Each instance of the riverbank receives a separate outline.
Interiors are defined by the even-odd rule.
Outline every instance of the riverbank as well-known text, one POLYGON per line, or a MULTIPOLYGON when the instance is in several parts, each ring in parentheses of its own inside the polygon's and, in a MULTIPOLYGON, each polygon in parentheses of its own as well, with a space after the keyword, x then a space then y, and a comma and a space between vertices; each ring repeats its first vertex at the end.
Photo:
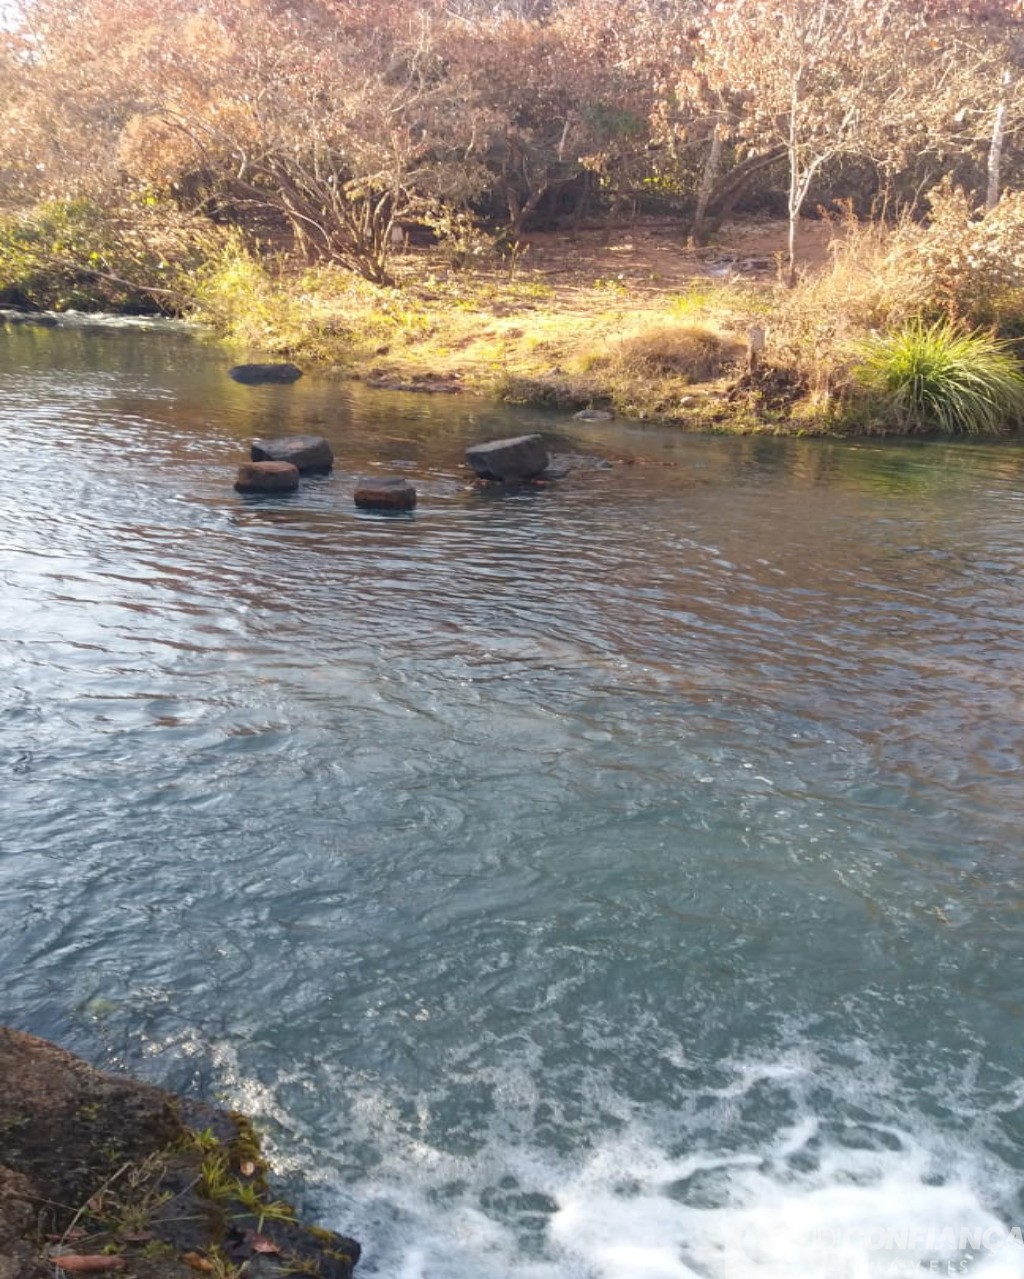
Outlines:
POLYGON ((867 223, 846 214, 803 223, 797 237, 798 273, 788 282, 784 223, 748 220, 727 226, 713 247, 687 248, 677 225, 648 221, 627 228, 536 234, 501 253, 499 241, 475 227, 476 239, 393 246, 385 285, 333 264, 305 265, 288 238, 262 241, 194 219, 179 227, 174 247, 123 261, 109 245, 111 229, 98 214, 102 248, 54 259, 53 227, 82 221, 82 210, 43 211, 8 229, 8 253, 0 252, 0 302, 36 309, 161 310, 200 321, 249 356, 279 355, 390 390, 440 394, 472 393, 512 403, 575 411, 588 409, 700 431, 792 435, 1002 434, 1024 421, 1024 380, 1019 357, 1024 294, 1012 252, 1019 209, 1009 199, 977 221, 960 192, 932 195, 932 222, 867 223))
MULTIPOLYGON (((675 227, 649 224, 616 231, 534 236, 514 259, 487 258, 457 265, 439 247, 406 247, 394 257, 395 287, 376 286, 335 268, 296 270, 293 264, 237 254, 199 283, 197 312, 223 334, 248 348, 326 364, 372 385, 437 394, 466 391, 518 403, 566 409, 606 409, 620 416, 710 431, 829 433, 837 427, 835 408, 797 370, 780 379, 776 360, 783 355, 783 332, 776 324, 762 377, 747 376, 749 331, 764 328, 786 292, 778 281, 785 230, 777 223, 748 222, 733 228, 716 248, 685 248, 675 227)), ((828 261, 834 227, 810 222, 803 232, 805 280, 816 278, 828 261)))
POLYGON ((5 1026, 0 1031, 0 1279, 52 1279, 52 1275, 111 1272, 133 1279, 194 1279, 198 1273, 229 1279, 259 1274, 264 1279, 285 1274, 350 1279, 360 1251, 357 1242, 300 1222, 294 1209, 275 1195, 255 1132, 244 1116, 173 1096, 127 1077, 104 1074, 55 1045, 5 1026))

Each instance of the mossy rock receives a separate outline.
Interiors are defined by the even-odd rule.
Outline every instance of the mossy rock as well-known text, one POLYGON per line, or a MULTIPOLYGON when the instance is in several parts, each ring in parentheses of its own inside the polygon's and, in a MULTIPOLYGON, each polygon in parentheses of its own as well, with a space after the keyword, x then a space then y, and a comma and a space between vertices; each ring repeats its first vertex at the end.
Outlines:
POLYGON ((355 1241, 300 1222, 291 1206, 275 1199, 256 1135, 247 1119, 195 1101, 175 1098, 148 1084, 103 1073, 53 1044, 5 1027, 0 1031, 0 1279, 41 1279, 54 1273, 51 1257, 54 1246, 87 1255, 115 1255, 124 1259, 124 1273, 138 1279, 184 1279, 208 1268, 226 1276, 259 1272, 261 1279, 287 1274, 350 1279, 361 1249, 355 1241))

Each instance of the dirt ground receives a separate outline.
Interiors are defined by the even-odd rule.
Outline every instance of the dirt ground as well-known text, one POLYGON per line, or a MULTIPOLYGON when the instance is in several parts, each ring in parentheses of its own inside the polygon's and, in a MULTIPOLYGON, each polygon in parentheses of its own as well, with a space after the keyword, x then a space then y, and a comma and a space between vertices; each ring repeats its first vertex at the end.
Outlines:
MULTIPOLYGON (((515 279, 544 281, 557 288, 621 284, 641 293, 667 293, 692 287, 694 280, 758 279, 771 281, 778 277, 787 252, 787 223, 781 220, 746 219, 728 223, 710 245, 696 249, 687 247, 680 225, 656 221, 638 221, 634 226, 615 229, 610 235, 602 230, 584 230, 574 235, 564 231, 532 233, 524 238, 528 246, 516 268, 515 279)), ((834 223, 804 219, 798 229, 798 271, 812 274, 829 262, 829 244, 842 232, 834 223)), ((413 250, 406 260, 409 266, 421 266, 431 250, 413 250)))

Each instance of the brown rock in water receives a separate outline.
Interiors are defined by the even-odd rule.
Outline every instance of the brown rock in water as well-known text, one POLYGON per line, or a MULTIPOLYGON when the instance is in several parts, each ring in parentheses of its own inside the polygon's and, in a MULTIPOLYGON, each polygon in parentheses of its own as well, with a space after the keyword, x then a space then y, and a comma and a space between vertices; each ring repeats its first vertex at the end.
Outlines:
POLYGON ((389 511, 410 511, 416 506, 417 492, 414 486, 408 481, 400 477, 360 478, 355 491, 354 499, 357 506, 363 509, 373 509, 389 511))
POLYGON ((331 470, 334 460, 333 451, 325 438, 313 435, 299 435, 276 439, 254 441, 251 447, 252 461, 277 461, 290 462, 302 472, 331 470))
MULTIPOLYGON (((56 1249, 74 1267, 74 1257, 117 1256, 125 1273, 140 1279, 195 1279, 186 1259, 220 1249, 256 1274, 255 1253, 286 1256, 297 1272, 326 1279, 350 1279, 361 1249, 356 1241, 305 1225, 295 1218, 262 1220, 259 1205, 237 1199, 232 1190, 250 1164, 265 1173, 255 1136, 244 1119, 199 1102, 178 1098, 132 1078, 105 1074, 51 1043, 0 1025, 0 1279, 53 1279, 56 1249), (212 1158, 224 1169, 223 1187, 216 1196, 204 1190, 204 1171, 212 1158), (134 1220, 130 1230, 123 1225, 128 1214, 134 1220)), ((265 1203, 276 1196, 264 1181, 265 1203)))
POLYGON ((293 492, 299 485, 299 470, 293 463, 280 461, 258 461, 240 465, 234 487, 239 493, 282 493, 293 492))
POLYGON ((508 482, 518 482, 538 476, 547 469, 549 462, 548 452, 540 434, 531 434, 486 442, 467 448, 465 456, 467 461, 480 478, 491 481, 508 482))

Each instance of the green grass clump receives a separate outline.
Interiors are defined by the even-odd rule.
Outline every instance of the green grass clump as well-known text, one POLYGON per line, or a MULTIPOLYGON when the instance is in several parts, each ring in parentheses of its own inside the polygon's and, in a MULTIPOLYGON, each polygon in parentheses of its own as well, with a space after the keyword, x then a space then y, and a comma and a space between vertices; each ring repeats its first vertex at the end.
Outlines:
POLYGON ((857 363, 853 371, 855 384, 870 396, 888 423, 902 430, 974 435, 1000 433, 1024 421, 1024 375, 1008 344, 989 333, 967 331, 945 319, 929 325, 916 320, 893 334, 872 336, 859 346, 857 363))

